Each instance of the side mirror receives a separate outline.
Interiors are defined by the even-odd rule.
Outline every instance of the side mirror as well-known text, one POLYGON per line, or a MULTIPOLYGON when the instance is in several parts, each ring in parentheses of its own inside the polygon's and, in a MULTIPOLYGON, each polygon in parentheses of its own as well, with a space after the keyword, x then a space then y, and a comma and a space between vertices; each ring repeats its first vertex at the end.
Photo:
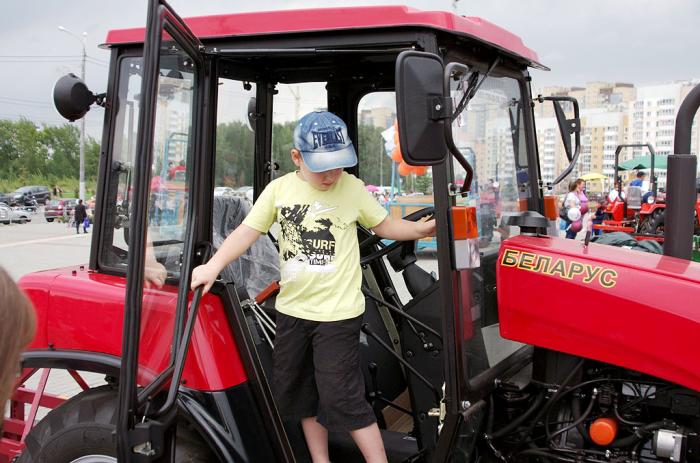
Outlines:
POLYGON ((402 155, 409 165, 426 166, 438 164, 444 161, 448 152, 448 147, 445 140, 445 124, 450 124, 452 105, 448 98, 444 98, 443 79, 444 70, 442 60, 435 54, 413 51, 404 51, 399 56, 396 63, 396 90, 399 139, 402 155))
POLYGON ((252 97, 248 100, 247 109, 247 120, 246 118, 247 126, 251 132, 255 132, 256 124, 256 119, 258 118, 256 97, 252 97))
POLYGON ((541 103, 545 101, 551 101, 553 105, 555 113, 565 151, 569 164, 565 170, 552 182, 551 187, 559 183, 570 174, 577 162, 581 148, 581 139, 580 137, 581 129, 579 105, 576 99, 572 97, 555 96, 549 97, 543 97, 540 95, 535 99, 541 103), (563 102, 567 102, 572 103, 574 115, 573 119, 567 119, 561 104, 563 102), (574 135, 574 147, 572 153, 572 148, 571 135, 574 135))
POLYGON ((91 92, 80 78, 71 73, 60 78, 56 83, 54 87, 53 94, 54 104, 57 110, 63 117, 72 122, 81 118, 88 112, 91 105, 96 102, 101 105, 104 94, 100 95, 96 95, 91 92))

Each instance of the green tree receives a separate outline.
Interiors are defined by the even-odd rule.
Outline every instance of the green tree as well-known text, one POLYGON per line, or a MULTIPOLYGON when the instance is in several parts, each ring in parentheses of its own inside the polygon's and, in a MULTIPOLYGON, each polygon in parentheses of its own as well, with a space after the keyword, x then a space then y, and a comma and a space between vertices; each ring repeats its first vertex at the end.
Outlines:
POLYGON ((19 176, 26 178, 30 175, 42 175, 46 173, 46 166, 48 155, 48 150, 40 141, 40 132, 36 125, 27 119, 22 118, 18 121, 2 121, 0 128, 0 160, 6 163, 0 174, 8 178, 19 176))
POLYGON ((415 187, 416 191, 424 194, 428 194, 432 193, 432 177, 428 174, 416 176, 415 181, 415 187))
POLYGON ((240 122, 230 122, 232 123, 220 124, 217 128, 216 153, 216 166, 215 175, 216 185, 235 187, 253 185, 254 135, 246 125, 240 122))
POLYGON ((76 176, 79 169, 79 136, 78 129, 74 126, 65 123, 63 126, 45 126, 40 134, 40 142, 46 150, 47 154, 46 167, 51 176, 60 177, 72 177, 76 176))
POLYGON ((101 144, 91 137, 88 137, 85 146, 85 178, 96 181, 98 174, 100 157, 101 157, 101 144))
POLYGON ((384 142, 381 133, 384 129, 372 125, 360 124, 358 134, 358 144, 357 149, 359 160, 359 170, 360 178, 367 184, 379 185, 383 184, 386 185, 390 184, 391 178, 391 167, 392 161, 385 151, 384 142))

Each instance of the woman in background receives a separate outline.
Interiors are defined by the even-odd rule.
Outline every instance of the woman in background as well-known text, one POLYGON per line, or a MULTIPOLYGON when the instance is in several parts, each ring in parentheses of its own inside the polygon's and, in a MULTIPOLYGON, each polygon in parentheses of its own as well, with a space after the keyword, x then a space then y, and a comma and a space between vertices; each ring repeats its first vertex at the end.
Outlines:
POLYGON ((564 207, 567 212, 566 237, 568 239, 575 239, 577 234, 581 229, 581 200, 579 194, 582 190, 583 184, 583 180, 579 179, 578 180, 571 182, 569 186, 569 192, 566 196, 564 202, 564 207))

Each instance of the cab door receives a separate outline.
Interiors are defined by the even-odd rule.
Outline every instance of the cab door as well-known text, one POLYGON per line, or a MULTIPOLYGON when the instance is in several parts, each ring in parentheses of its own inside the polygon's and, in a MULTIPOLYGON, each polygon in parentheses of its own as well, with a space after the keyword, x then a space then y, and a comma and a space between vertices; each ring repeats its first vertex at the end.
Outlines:
POLYGON ((143 54, 143 66, 133 71, 141 74, 140 110, 138 117, 137 146, 131 183, 131 200, 129 206, 128 267, 126 285, 117 430, 117 451, 120 462, 140 462, 171 461, 174 438, 175 399, 189 339, 187 328, 196 315, 197 298, 188 305, 189 270, 196 253, 192 235, 197 225, 192 205, 197 201, 194 180, 195 159, 201 155, 201 131, 204 103, 205 59, 202 46, 180 17, 163 0, 150 0, 143 54))

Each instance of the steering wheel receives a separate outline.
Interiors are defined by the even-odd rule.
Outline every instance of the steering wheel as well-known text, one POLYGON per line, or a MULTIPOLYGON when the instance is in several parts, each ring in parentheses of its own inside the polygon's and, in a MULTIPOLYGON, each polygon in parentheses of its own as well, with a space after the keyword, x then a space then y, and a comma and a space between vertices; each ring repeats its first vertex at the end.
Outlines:
MULTIPOLYGON (((408 243, 414 243, 414 241, 394 241, 394 242, 379 249, 360 259, 360 265, 365 265, 374 260, 378 259, 407 244, 408 243)), ((406 216, 402 219, 415 222, 423 218, 434 216, 435 211, 433 207, 425 207, 406 216)), ((375 234, 364 240, 360 244, 360 249, 378 244, 383 238, 375 234)))

